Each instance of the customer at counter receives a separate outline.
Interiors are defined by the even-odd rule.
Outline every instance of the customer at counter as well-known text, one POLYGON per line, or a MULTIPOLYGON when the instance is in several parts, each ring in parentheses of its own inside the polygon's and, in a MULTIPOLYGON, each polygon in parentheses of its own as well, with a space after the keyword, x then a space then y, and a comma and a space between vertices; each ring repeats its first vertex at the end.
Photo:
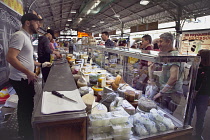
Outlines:
POLYGON ((203 140, 202 133, 204 129, 204 122, 206 114, 206 110, 207 111, 210 98, 210 50, 201 50, 198 52, 198 56, 201 56, 201 60, 197 75, 196 85, 195 89, 197 92, 197 94, 194 99, 193 102, 190 119, 191 117, 190 126, 193 116, 193 114, 196 107, 196 116, 195 132, 195 136, 196 140, 203 140))
MULTIPOLYGON (((58 51, 54 51, 50 49, 50 40, 52 39, 52 35, 50 33, 46 33, 45 35, 40 37, 38 40, 38 62, 42 63, 46 61, 49 62, 50 62, 51 58, 51 54, 55 54, 56 56, 56 57, 60 58, 60 53, 58 51)), ((46 68, 42 68, 41 71, 42 71, 43 81, 46 82, 48 75, 50 71, 50 67, 44 67, 46 68)))
POLYGON ((45 67, 50 63, 48 62, 43 61, 43 65, 42 63, 35 62, 33 59, 33 47, 31 41, 31 35, 33 34, 37 34, 39 27, 40 29, 40 25, 39 21, 42 20, 36 16, 37 15, 30 13, 26 13, 28 14, 23 15, 21 19, 22 27, 20 30, 13 34, 10 40, 9 44, 9 48, 8 52, 6 56, 6 60, 11 64, 10 69, 9 81, 15 90, 18 96, 17 119, 18 119, 19 133, 18 131, 19 136, 23 136, 25 140, 32 140, 33 138, 33 130, 31 124, 31 119, 34 106, 34 100, 33 98, 35 94, 34 85, 34 81, 38 80, 37 79, 37 75, 33 72, 34 70, 34 65, 38 66, 45 67))
MULTIPOLYGON (((109 39, 109 33, 105 31, 104 33, 103 31, 101 37, 104 42, 105 40, 105 47, 108 48, 114 48, 115 47, 115 43, 109 39)), ((108 55, 108 59, 111 59, 111 55, 115 55, 115 56, 118 54, 110 53, 109 51, 108 55)), ((107 54, 107 53, 106 52, 106 54, 107 54)))
POLYGON ((152 43, 152 37, 149 35, 144 35, 142 38, 142 43, 140 47, 140 49, 145 50, 152 50, 153 46, 152 48, 151 41, 152 43))
POLYGON ((104 42, 105 40, 105 47, 107 48, 111 48, 115 47, 115 43, 109 39, 109 33, 105 31, 104 33, 103 31, 101 37, 104 42))
MULTIPOLYGON (((174 111, 179 103, 180 103, 181 97, 183 95, 183 91, 182 87, 183 83, 183 76, 182 74, 183 70, 183 66, 181 62, 180 63, 174 62, 176 63, 167 63, 169 62, 162 64, 162 70, 161 74, 159 78, 160 92, 155 95, 153 99, 155 100, 161 97, 162 98, 162 102, 161 103, 163 106, 164 107, 168 108, 170 111, 174 112, 174 111)), ((177 56, 179 52, 173 49, 173 44, 174 38, 172 34, 170 33, 165 33, 160 35, 160 39, 158 45, 160 49, 160 51, 159 55, 163 55, 167 54, 167 56, 177 56)), ((154 68, 154 64, 149 67, 150 71, 150 73, 153 72, 154 68)), ((154 78, 149 77, 152 79, 154 78)))
MULTIPOLYGON (((142 43, 140 47, 140 48, 142 51, 142 53, 149 53, 149 50, 152 50, 152 44, 151 46, 152 39, 150 35, 144 35, 142 38, 142 43)), ((148 67, 148 61, 142 60, 140 62, 140 68, 141 70, 144 66, 148 67)))

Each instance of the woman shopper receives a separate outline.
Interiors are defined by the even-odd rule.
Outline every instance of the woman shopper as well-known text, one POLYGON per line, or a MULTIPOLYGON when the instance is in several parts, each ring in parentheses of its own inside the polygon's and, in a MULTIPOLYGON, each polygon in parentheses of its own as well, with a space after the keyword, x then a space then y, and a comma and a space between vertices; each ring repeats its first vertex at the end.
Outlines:
POLYGON ((204 123, 206 112, 208 108, 209 99, 210 93, 210 50, 201 50, 198 52, 198 56, 201 56, 201 60, 197 75, 197 78, 195 90, 197 91, 197 94, 194 99, 193 104, 191 118, 193 117, 194 110, 196 107, 196 113, 197 118, 196 119, 195 130, 195 134, 194 136, 196 140, 203 140, 202 134, 204 127, 204 123))

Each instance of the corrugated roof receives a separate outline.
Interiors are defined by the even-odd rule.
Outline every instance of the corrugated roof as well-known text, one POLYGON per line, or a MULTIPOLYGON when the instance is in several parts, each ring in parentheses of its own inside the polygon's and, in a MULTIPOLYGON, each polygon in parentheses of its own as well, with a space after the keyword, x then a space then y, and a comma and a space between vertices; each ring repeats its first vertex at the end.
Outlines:
MULTIPOLYGON (((66 24, 69 24, 71 28, 82 31, 83 30, 91 32, 100 32, 106 30, 108 31, 117 29, 121 27, 121 21, 125 25, 124 27, 128 28, 135 25, 140 24, 144 22, 151 22, 158 21, 159 23, 171 21, 176 20, 173 18, 177 17, 178 11, 177 12, 178 7, 183 7, 183 12, 182 19, 191 17, 196 16, 210 15, 210 4, 209 0, 150 0, 149 4, 145 6, 139 4, 140 0, 100 0, 101 1, 94 11, 95 13, 86 14, 88 9, 94 4, 92 3, 99 0, 37 0, 31 8, 40 14, 44 19, 45 23, 44 28, 50 27, 55 30, 63 30, 66 26, 66 24), (71 10, 76 10, 78 13, 70 13, 71 10), (114 16, 116 14, 120 15, 119 19, 114 16), (67 21, 70 17, 73 21, 67 21), (104 22, 102 25, 100 22, 102 19, 104 22), (82 21, 78 22, 81 17, 82 21), (97 27, 92 27, 94 25, 97 27)), ((29 6, 31 2, 32 4, 32 0, 28 0, 29 6)))

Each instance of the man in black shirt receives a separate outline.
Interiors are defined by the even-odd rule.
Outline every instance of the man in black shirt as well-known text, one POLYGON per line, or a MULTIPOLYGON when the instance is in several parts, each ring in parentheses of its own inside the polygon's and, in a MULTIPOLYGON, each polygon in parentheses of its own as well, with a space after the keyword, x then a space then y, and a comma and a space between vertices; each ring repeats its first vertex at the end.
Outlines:
MULTIPOLYGON (((108 48, 114 48, 115 47, 115 43, 109 39, 109 33, 107 32, 102 32, 102 33, 101 37, 104 42, 105 40, 105 47, 108 48)), ((116 55, 113 53, 108 53, 108 58, 109 60, 111 55, 116 55)))
MULTIPOLYGON (((59 58, 60 57, 60 53, 56 51, 52 51, 49 46, 50 44, 50 40, 52 39, 52 35, 49 33, 47 33, 43 36, 39 37, 38 42, 38 62, 42 63, 48 61, 46 62, 50 62, 50 58, 51 56, 49 55, 54 54, 59 58)), ((50 67, 44 67, 46 68, 42 68, 42 74, 44 82, 46 82, 48 75, 50 71, 50 67)))
POLYGON ((105 40, 105 47, 108 48, 114 48, 115 46, 114 42, 109 39, 109 33, 107 32, 102 32, 102 33, 101 37, 104 42, 105 40))

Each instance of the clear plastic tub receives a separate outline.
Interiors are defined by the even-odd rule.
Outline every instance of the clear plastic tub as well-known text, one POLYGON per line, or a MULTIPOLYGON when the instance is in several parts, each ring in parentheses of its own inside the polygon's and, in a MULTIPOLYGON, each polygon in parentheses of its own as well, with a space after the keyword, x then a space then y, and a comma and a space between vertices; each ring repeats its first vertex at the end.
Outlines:
POLYGON ((129 140, 131 138, 131 134, 129 133, 121 135, 113 135, 113 139, 116 140, 129 140))
POLYGON ((112 125, 113 133, 115 135, 122 135, 122 136, 126 134, 130 134, 131 133, 131 129, 133 126, 133 125, 127 122, 125 123, 112 125))
POLYGON ((112 140, 113 136, 109 133, 104 133, 102 134, 93 134, 92 136, 92 140, 112 140))
POLYGON ((91 127, 93 126, 88 127, 88 132, 92 133, 93 134, 107 133, 113 132, 112 131, 112 126, 110 125, 106 126, 94 127, 91 127))
POLYGON ((128 122, 128 117, 130 116, 126 111, 122 110, 123 111, 118 111, 108 112, 110 116, 110 120, 112 124, 119 124, 128 122))
POLYGON ((110 115, 106 113, 104 114, 93 114, 89 115, 90 122, 91 126, 95 127, 100 126, 108 126, 110 123, 110 115))

